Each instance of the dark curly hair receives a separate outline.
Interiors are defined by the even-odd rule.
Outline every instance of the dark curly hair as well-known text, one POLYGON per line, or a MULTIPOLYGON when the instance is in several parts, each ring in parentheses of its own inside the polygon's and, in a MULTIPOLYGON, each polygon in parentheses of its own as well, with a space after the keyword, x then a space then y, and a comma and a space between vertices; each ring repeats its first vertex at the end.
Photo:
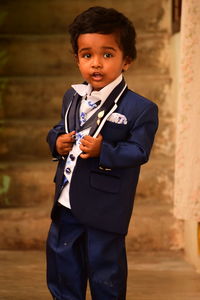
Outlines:
POLYGON ((72 47, 75 54, 78 54, 78 47, 77 42, 79 35, 89 33, 93 33, 108 34, 115 33, 117 37, 118 43, 121 50, 123 51, 124 57, 128 57, 133 61, 136 57, 137 53, 135 45, 136 33, 133 25, 131 21, 121 13, 116 10, 112 8, 106 8, 98 6, 90 8, 83 12, 75 18, 71 25, 69 25, 69 35, 70 33, 72 47))

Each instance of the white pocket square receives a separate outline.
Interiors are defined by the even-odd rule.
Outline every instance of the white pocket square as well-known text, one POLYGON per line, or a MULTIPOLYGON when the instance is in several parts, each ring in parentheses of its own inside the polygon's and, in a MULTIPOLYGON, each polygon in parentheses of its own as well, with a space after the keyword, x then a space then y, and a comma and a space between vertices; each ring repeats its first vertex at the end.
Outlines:
POLYGON ((123 124, 126 125, 127 123, 127 119, 125 115, 118 113, 112 113, 108 118, 107 120, 111 122, 119 124, 123 124))

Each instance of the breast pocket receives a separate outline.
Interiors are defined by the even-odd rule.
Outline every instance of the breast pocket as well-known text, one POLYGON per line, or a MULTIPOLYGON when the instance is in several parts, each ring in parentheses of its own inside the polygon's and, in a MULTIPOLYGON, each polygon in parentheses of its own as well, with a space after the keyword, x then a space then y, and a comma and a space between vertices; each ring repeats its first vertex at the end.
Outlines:
POLYGON ((113 122, 107 121, 106 122, 101 132, 101 133, 106 141, 115 142, 126 140, 127 136, 128 136, 129 129, 127 124, 118 124, 113 122))

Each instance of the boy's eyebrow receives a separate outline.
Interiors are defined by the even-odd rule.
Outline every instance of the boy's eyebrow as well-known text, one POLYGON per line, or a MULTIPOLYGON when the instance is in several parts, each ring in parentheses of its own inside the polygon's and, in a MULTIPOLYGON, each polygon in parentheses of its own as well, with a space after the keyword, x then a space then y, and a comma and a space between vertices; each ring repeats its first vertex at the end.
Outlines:
POLYGON ((91 50, 91 48, 87 47, 89 48, 83 48, 79 50, 79 52, 91 50))
POLYGON ((106 46, 104 47, 102 47, 102 49, 106 49, 115 51, 116 53, 116 49, 112 47, 106 46))
MULTIPOLYGON (((107 50, 112 50, 116 52, 116 49, 112 47, 108 46, 105 46, 101 48, 107 50)), ((87 48, 83 48, 79 50, 79 54, 80 53, 84 51, 88 51, 92 49, 93 48, 89 47, 87 48)))

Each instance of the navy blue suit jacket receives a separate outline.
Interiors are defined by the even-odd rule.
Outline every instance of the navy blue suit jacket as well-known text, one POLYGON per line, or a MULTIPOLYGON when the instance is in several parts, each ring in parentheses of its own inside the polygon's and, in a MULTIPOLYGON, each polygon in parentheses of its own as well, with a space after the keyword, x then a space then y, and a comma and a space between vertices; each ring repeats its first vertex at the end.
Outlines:
MULTIPOLYGON (((70 200, 72 212, 82 223, 99 229, 123 234, 127 233, 129 223, 132 211, 135 193, 140 170, 140 166, 148 161, 149 156, 158 124, 158 110, 157 105, 145 98, 127 89, 123 95, 119 105, 115 112, 125 115, 128 121, 126 125, 113 123, 109 121, 106 121, 101 131, 103 138, 103 142, 100 157, 96 158, 91 158, 84 160, 79 157, 72 177, 70 189, 70 200)), ((59 197, 62 187, 63 177, 65 162, 57 153, 55 147, 56 140, 59 135, 65 133, 64 117, 70 102, 70 99, 74 97, 75 91, 71 88, 65 94, 63 99, 62 114, 61 120, 49 133, 47 139, 53 156, 58 158, 59 162, 54 180, 56 184, 55 201, 52 213, 52 218, 56 218, 56 203, 59 197)))

